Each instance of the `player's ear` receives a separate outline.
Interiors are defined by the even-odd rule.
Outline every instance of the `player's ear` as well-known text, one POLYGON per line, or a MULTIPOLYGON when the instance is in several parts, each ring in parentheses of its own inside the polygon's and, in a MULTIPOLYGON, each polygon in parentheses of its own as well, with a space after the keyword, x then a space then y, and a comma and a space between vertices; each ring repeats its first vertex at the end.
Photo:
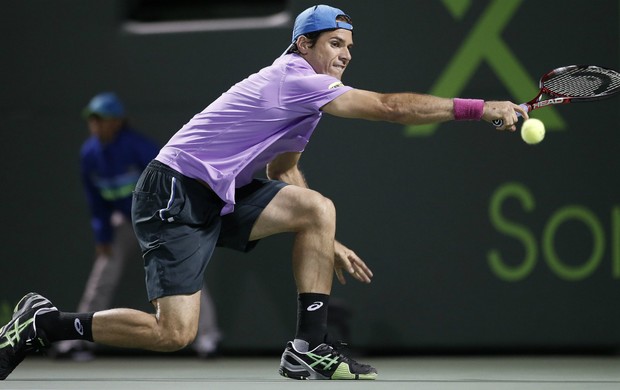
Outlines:
POLYGON ((298 50, 301 54, 307 54, 309 48, 310 42, 306 36, 302 35, 298 37, 296 41, 296 45, 298 50))

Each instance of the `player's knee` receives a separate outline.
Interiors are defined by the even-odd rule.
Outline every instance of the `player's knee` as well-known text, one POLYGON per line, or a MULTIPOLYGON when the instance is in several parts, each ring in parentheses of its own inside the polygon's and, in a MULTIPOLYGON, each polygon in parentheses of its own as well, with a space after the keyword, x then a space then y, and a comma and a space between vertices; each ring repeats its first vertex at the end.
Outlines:
POLYGON ((178 327, 180 328, 169 329, 165 331, 162 335, 161 342, 161 350, 168 352, 172 352, 180 350, 192 343, 196 336, 196 329, 191 327, 178 327))
POLYGON ((164 351, 168 352, 172 352, 180 350, 184 348, 190 344, 194 340, 195 336, 190 337, 186 334, 177 333, 168 336, 163 344, 164 351))
POLYGON ((323 196, 317 193, 310 202, 310 206, 308 210, 311 218, 312 222, 322 228, 327 228, 335 226, 336 216, 336 210, 334 204, 330 199, 323 196))

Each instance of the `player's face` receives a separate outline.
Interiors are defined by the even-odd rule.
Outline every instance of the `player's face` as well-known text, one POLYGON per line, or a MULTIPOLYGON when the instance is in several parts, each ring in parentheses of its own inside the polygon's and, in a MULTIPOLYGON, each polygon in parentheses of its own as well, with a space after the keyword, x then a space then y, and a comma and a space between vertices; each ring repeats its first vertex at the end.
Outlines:
POLYGON ((327 32, 320 35, 314 46, 307 48, 307 54, 304 56, 317 73, 330 75, 340 80, 347 66, 351 60, 351 50, 353 46, 352 32, 344 29, 339 29, 327 32))

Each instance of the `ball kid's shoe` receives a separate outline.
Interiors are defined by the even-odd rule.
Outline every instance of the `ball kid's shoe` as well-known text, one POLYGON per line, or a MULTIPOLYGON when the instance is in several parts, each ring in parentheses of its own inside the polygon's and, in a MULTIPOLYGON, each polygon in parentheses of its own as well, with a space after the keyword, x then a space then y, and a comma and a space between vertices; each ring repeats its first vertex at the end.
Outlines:
POLYGON ((373 367, 369 365, 361 364, 337 351, 333 346, 325 343, 321 344, 312 350, 307 352, 301 352, 296 349, 293 342, 288 342, 282 357, 279 372, 282 376, 293 379, 336 380, 354 380, 358 379, 373 380, 377 378, 377 370, 373 367))
POLYGON ((58 310, 50 301, 38 294, 34 293, 29 293, 22 298, 15 307, 11 321, 0 329, 0 380, 4 380, 25 357, 28 353, 41 351, 49 347, 49 343, 42 332, 37 332, 35 321, 36 316, 42 314, 58 310))

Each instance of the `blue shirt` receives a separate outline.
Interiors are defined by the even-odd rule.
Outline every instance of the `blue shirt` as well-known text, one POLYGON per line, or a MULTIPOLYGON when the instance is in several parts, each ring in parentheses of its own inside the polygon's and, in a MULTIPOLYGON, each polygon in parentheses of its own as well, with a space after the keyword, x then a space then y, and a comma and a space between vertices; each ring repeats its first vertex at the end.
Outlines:
POLYGON ((82 182, 89 205, 91 214, 91 223, 97 243, 111 243, 113 232, 110 219, 113 212, 118 211, 131 219, 132 192, 142 172, 150 161, 157 155, 159 148, 157 144, 149 139, 124 126, 118 133, 115 139, 110 143, 102 144, 97 137, 92 136, 83 143, 80 153, 80 162, 82 182))

